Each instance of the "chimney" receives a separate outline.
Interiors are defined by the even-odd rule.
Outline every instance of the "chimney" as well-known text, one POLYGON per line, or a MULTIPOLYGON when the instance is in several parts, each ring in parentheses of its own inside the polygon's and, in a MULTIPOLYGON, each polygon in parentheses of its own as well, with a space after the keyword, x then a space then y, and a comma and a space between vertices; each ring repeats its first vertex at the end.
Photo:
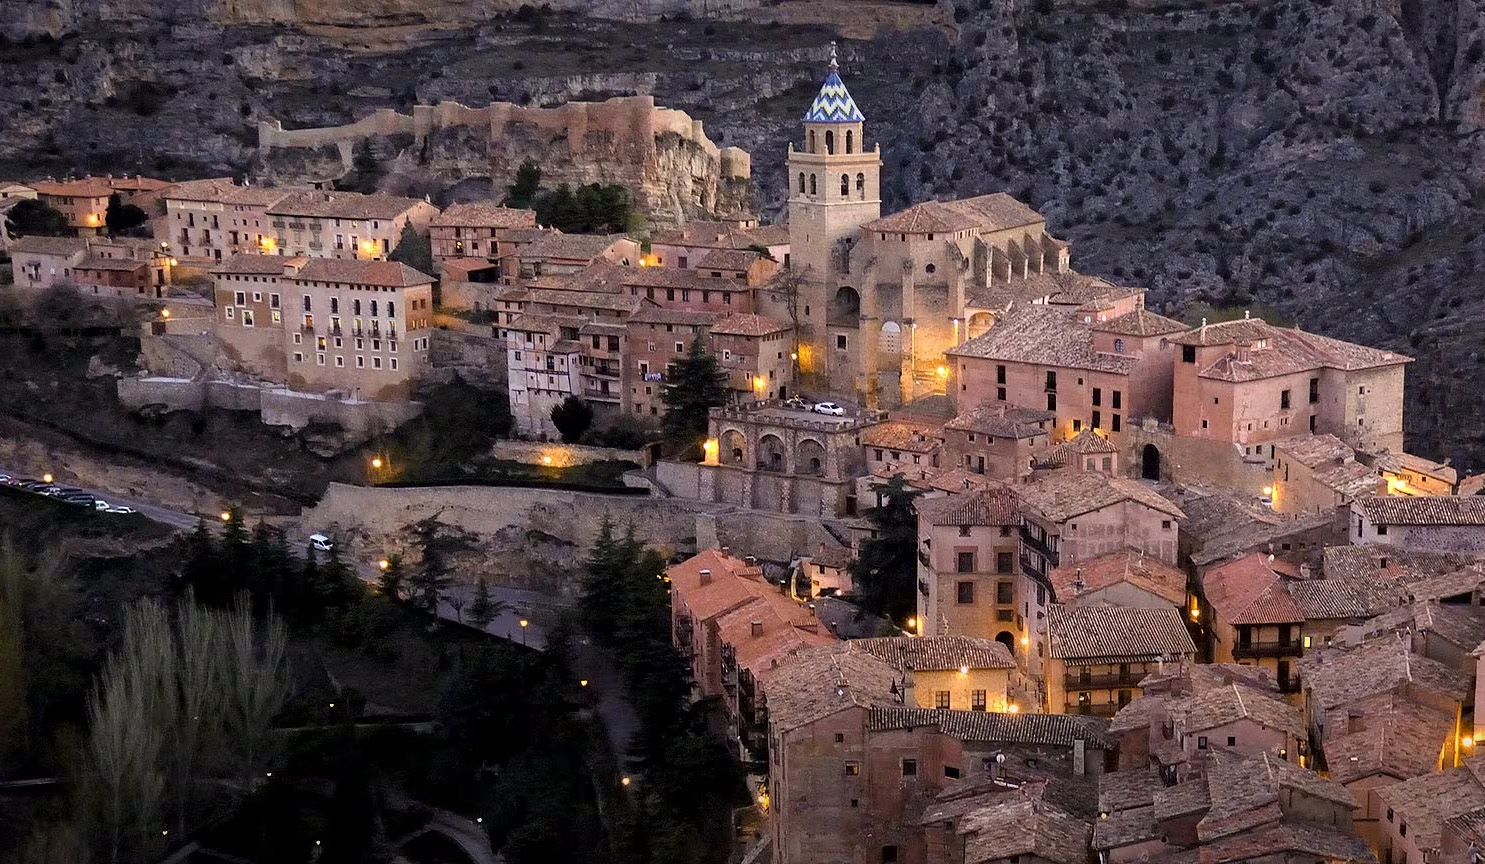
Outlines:
POLYGON ((710 569, 703 569, 699 571, 699 584, 704 586, 712 583, 712 573, 710 569))
POLYGON ((750 555, 744 557, 744 562, 747 566, 752 567, 757 566, 757 557, 750 555))
POLYGON ((728 546, 722 545, 719 550, 723 556, 730 556, 730 551, 728 546))
POLYGON ((1201 321, 1200 330, 1200 337, 1202 342, 1205 342, 1207 326, 1207 320, 1204 316, 1201 321))
POLYGON ((760 620, 752 620, 750 623, 750 628, 751 636, 755 638, 763 636, 763 622, 760 620))

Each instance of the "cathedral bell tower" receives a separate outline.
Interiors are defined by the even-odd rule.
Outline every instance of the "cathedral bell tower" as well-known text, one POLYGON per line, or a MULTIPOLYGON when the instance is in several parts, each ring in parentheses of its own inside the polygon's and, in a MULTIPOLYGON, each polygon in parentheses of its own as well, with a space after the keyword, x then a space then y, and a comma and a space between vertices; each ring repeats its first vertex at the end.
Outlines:
POLYGON ((844 357, 836 358, 840 342, 827 336, 827 319, 848 317, 859 309, 866 286, 859 284, 860 273, 848 273, 845 251, 865 224, 881 217, 880 184, 881 155, 879 145, 868 151, 863 132, 865 119, 840 78, 835 44, 831 42, 828 74, 803 119, 803 150, 790 143, 787 162, 788 202, 791 269, 801 271, 809 286, 800 310, 809 328, 808 340, 817 358, 810 371, 836 370, 847 364, 844 357))

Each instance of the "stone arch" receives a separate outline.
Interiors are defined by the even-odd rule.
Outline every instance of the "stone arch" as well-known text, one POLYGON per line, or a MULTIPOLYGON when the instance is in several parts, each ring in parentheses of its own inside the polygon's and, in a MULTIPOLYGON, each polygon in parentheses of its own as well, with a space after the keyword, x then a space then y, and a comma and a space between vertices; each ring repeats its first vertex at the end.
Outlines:
POLYGON ((812 129, 808 131, 808 152, 813 153, 818 152, 817 148, 816 135, 816 131, 812 129))
POLYGON ((799 474, 805 474, 820 475, 824 473, 826 462, 826 452, 824 446, 818 441, 812 438, 805 438, 798 442, 796 449, 795 471, 799 474))
POLYGON ((858 173, 856 176, 856 191, 860 200, 865 200, 865 178, 863 173, 858 173))
POLYGON ((824 135, 825 151, 827 155, 833 155, 835 143, 834 134, 833 130, 826 130, 824 135))
POLYGON ((995 637, 995 641, 1003 643, 1014 658, 1015 652, 1015 637, 1011 632, 1002 630, 995 637))
POLYGON ((849 154, 853 153, 853 131, 849 129, 845 131, 845 153, 849 154))
POLYGON ((800 172, 798 176, 798 190, 800 194, 804 194, 806 187, 805 172, 800 172))
POLYGON ((763 435, 759 440, 757 453, 758 469, 783 472, 786 466, 786 450, 782 439, 777 435, 770 433, 763 435))
POLYGON ((1159 449, 1153 444, 1147 444, 1142 448, 1141 457, 1141 478, 1148 480, 1159 480, 1161 476, 1161 455, 1159 449))
POLYGON ((812 196, 817 194, 817 179, 815 174, 811 173, 809 176, 809 194, 812 196))
POLYGON ((849 197, 850 185, 849 175, 843 173, 840 178, 841 194, 842 199, 849 197))
POLYGON ((745 435, 740 430, 730 428, 723 431, 719 439, 718 461, 722 464, 743 466, 747 465, 747 447, 748 443, 745 435))
POLYGON ((901 354, 901 327, 897 322, 889 320, 882 325, 879 337, 879 350, 885 354, 901 354))
POLYGON ((832 303, 834 316, 847 316, 858 317, 860 313, 860 294, 852 286, 843 286, 838 289, 832 303))
POLYGON ((988 312, 981 311, 972 314, 968 320, 966 337, 971 339, 983 334, 989 330, 994 324, 994 317, 988 312))

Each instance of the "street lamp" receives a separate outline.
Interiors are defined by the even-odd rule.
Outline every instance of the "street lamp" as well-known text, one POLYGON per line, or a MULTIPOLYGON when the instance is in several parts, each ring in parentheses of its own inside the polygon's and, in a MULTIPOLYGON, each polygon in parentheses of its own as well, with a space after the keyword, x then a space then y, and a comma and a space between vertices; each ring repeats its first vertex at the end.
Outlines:
POLYGON ((383 464, 383 460, 379 457, 374 457, 371 462, 372 468, 376 469, 380 469, 383 464))
POLYGON ((231 521, 231 515, 230 511, 223 511, 219 514, 222 522, 226 523, 231 521))
POLYGON ((378 562, 378 566, 380 570, 385 571, 389 569, 390 564, 389 560, 384 558, 378 562))
POLYGON ((526 646, 526 629, 529 625, 529 621, 525 618, 519 619, 519 625, 521 629, 522 644, 526 646))
POLYGON ((52 483, 54 479, 53 474, 49 473, 43 473, 42 479, 44 483, 52 483))
POLYGON ((631 783, 631 778, 627 776, 623 776, 621 780, 621 786, 628 787, 631 783))
POLYGON ((161 315, 163 319, 168 320, 171 316, 171 311, 167 308, 162 310, 161 315))

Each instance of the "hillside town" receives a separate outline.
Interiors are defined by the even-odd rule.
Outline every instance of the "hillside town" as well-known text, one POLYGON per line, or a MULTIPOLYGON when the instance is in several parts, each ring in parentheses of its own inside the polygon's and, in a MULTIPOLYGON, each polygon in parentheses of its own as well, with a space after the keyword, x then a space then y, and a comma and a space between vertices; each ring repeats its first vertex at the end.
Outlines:
POLYGON ((1485 851, 1485 755, 1476 755, 1474 720, 1485 698, 1485 477, 1407 450, 1409 355, 1319 335, 1238 307, 1186 322, 1147 307, 1145 288, 1079 272, 1075 251, 1034 208, 1004 192, 919 203, 883 214, 883 156, 831 50, 817 93, 787 142, 787 213, 773 224, 741 211, 605 233, 562 231, 508 198, 447 203, 315 184, 268 186, 222 177, 171 182, 133 175, 0 182, 0 214, 37 201, 63 217, 54 235, 0 231, 21 305, 58 295, 129 311, 144 369, 117 379, 118 399, 133 409, 244 408, 276 427, 336 423, 354 448, 420 416, 425 383, 476 376, 507 395, 513 434, 543 459, 600 459, 577 441, 588 427, 639 429, 643 464, 624 477, 650 501, 759 526, 746 535, 701 532, 663 567, 671 645, 686 667, 689 702, 716 706, 712 728, 747 778, 731 859, 749 864, 1225 864, 1242 861, 1474 864, 1485 851), (126 206, 147 220, 133 233, 109 228, 126 206))

